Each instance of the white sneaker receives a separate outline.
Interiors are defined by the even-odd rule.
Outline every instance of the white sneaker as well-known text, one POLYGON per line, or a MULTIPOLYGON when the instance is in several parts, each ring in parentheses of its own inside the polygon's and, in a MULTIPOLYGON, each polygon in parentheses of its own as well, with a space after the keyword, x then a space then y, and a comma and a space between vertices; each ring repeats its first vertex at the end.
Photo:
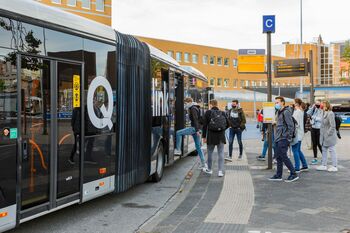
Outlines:
POLYGON ((181 150, 175 149, 174 150, 174 155, 181 155, 182 154, 181 150))
POLYGON ((338 168, 333 166, 331 166, 328 170, 328 172, 337 172, 338 170, 338 168))
POLYGON ((204 172, 210 175, 214 172, 213 171, 208 169, 209 168, 205 168, 204 170, 203 168, 203 172, 204 172))
POLYGON ((319 166, 315 169, 318 171, 327 171, 327 166, 320 165, 322 166, 319 166))
POLYGON ((207 169, 208 168, 207 163, 202 164, 201 162, 198 168, 200 170, 207 169))
POLYGON ((232 157, 225 157, 225 159, 224 160, 232 162, 232 160, 233 162, 232 157))
POLYGON ((218 173, 218 177, 223 177, 224 175, 222 171, 219 171, 218 173))

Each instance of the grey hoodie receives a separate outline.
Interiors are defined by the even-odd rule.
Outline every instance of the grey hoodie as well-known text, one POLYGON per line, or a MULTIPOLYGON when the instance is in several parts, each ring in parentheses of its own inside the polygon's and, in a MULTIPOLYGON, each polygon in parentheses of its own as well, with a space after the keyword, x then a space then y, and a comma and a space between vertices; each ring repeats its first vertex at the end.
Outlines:
POLYGON ((292 117, 292 113, 291 108, 287 107, 284 107, 284 108, 278 111, 277 114, 277 119, 275 131, 275 140, 276 144, 278 141, 284 140, 288 140, 290 143, 292 140, 294 129, 294 125, 292 117))

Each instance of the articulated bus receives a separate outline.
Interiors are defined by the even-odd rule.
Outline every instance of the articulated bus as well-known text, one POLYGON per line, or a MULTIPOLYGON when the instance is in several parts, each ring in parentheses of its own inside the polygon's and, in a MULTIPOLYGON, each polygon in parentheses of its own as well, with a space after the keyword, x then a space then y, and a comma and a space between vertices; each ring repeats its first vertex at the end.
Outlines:
MULTIPOLYGON (((192 97, 204 110, 208 108, 208 101, 211 96, 206 77, 199 71, 190 67, 181 67, 176 61, 160 51, 132 37, 115 31, 111 28, 33 1, 23 0, 2 1, 0 14, 0 232, 16 227, 21 223, 76 203, 82 203, 111 192, 120 193, 135 185, 151 179, 158 181, 162 178, 164 166, 173 164, 178 157, 174 156, 175 132, 189 124, 184 108, 184 97, 192 97)), ((192 137, 183 137, 183 156, 195 151, 192 137)))

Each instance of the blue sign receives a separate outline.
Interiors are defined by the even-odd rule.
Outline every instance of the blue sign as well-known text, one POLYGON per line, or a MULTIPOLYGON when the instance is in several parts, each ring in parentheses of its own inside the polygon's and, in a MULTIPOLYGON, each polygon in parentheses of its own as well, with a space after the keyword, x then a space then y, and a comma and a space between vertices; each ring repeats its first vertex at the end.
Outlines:
POLYGON ((266 15, 264 16, 263 17, 263 33, 275 33, 275 15, 266 15))

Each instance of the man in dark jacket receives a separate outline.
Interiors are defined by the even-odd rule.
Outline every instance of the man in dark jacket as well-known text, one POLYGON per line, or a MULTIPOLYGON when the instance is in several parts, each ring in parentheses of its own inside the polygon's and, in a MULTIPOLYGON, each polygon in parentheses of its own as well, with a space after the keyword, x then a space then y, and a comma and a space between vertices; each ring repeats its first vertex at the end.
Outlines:
POLYGON ((232 108, 229 110, 228 115, 228 119, 230 124, 229 135, 229 157, 225 159, 231 161, 232 161, 232 155, 234 139, 237 134, 238 145, 239 143, 239 155, 238 159, 242 159, 243 148, 242 137, 242 133, 245 128, 246 120, 245 115, 243 109, 238 106, 239 101, 237 100, 233 100, 232 103, 232 108))
POLYGON ((275 155, 277 162, 277 171, 275 175, 268 180, 275 181, 282 181, 283 165, 284 163, 291 173, 285 182, 292 182, 298 180, 299 178, 290 160, 287 155, 288 148, 293 138, 294 129, 295 125, 294 126, 293 117, 290 108, 285 107, 285 99, 280 96, 275 98, 275 107, 277 111, 278 109, 277 116, 277 120, 275 132, 275 155))
POLYGON ((208 174, 212 174, 212 155, 216 145, 218 152, 218 176, 221 177, 225 174, 223 173, 224 165, 224 146, 226 143, 225 131, 228 126, 228 121, 225 113, 219 110, 217 100, 213 99, 209 101, 212 108, 205 113, 203 121, 203 141, 207 143, 208 159, 208 167, 209 168, 202 170, 208 174), (223 121, 223 126, 222 130, 215 131, 211 130, 209 125, 213 118, 219 116, 221 113, 223 121))
POLYGON ((201 126, 199 120, 200 114, 200 110, 195 102, 193 102, 193 98, 187 97, 184 102, 185 102, 185 108, 187 109, 191 123, 191 127, 188 127, 177 131, 176 134, 176 147, 174 151, 175 156, 176 155, 181 155, 182 153, 181 149, 182 147, 182 136, 187 135, 192 135, 195 143, 196 149, 200 158, 201 162, 199 169, 203 169, 207 168, 207 166, 203 152, 201 148, 201 136, 200 132, 201 130, 201 126))

